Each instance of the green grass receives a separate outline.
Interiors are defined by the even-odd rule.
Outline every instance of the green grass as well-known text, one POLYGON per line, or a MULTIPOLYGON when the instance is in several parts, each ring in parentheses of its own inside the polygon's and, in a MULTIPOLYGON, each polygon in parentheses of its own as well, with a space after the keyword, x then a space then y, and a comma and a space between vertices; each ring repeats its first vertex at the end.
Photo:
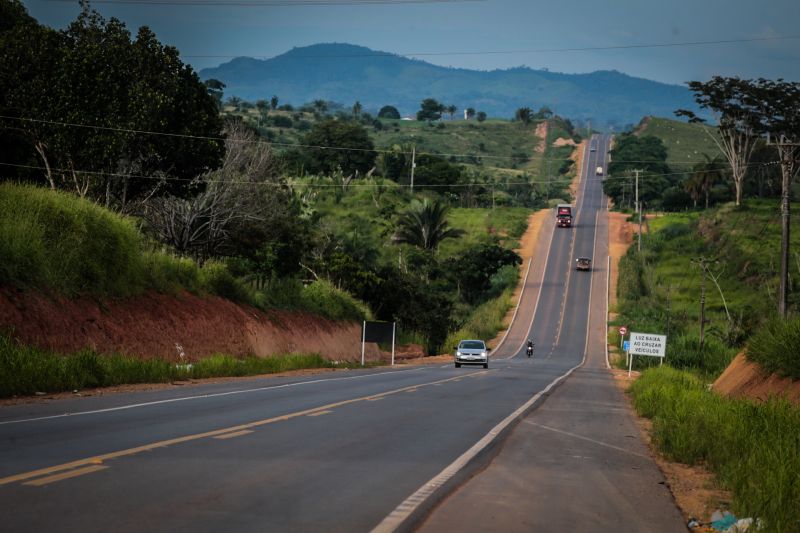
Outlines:
POLYGON ((257 291, 233 276, 225 264, 217 261, 207 261, 201 268, 193 260, 160 250, 153 250, 139 230, 135 220, 117 215, 87 200, 79 199, 67 193, 5 183, 0 186, 0 284, 61 294, 70 297, 85 295, 101 298, 134 296, 152 290, 168 294, 176 294, 185 290, 197 294, 212 294, 265 309, 274 306, 308 311, 334 319, 360 320, 371 316, 367 307, 344 292, 318 281, 306 287, 296 283, 288 294, 257 291))
POLYGON ((763 523, 764 531, 791 532, 800 530, 800 438, 800 410, 786 402, 773 400, 760 404, 742 400, 728 400, 708 391, 704 383, 692 374, 665 367, 646 371, 632 386, 631 392, 638 414, 653 419, 653 435, 655 444, 669 459, 689 464, 705 464, 715 472, 719 483, 733 493, 732 511, 738 516, 759 518, 763 523))
POLYGON ((668 164, 676 171, 683 171, 690 170, 693 164, 704 161, 703 153, 712 158, 722 154, 708 132, 716 135, 716 130, 708 126, 655 117, 646 117, 646 123, 637 130, 641 135, 650 135, 660 138, 667 149, 668 154, 667 159, 668 164))
POLYGON ((0 397, 6 397, 44 392, 50 393, 88 388, 140 383, 159 383, 196 378, 255 375, 311 368, 349 367, 354 365, 331 362, 318 354, 288 354, 262 358, 252 356, 241 358, 218 354, 198 361, 192 364, 180 364, 162 359, 144 359, 119 355, 105 356, 89 350, 85 350, 66 356, 18 344, 7 335, 0 335, 0 397))
POLYGON ((778 318, 774 318, 769 321, 759 330, 755 334, 748 343, 747 358, 758 363, 767 373, 774 373, 797 380, 800 379, 800 319, 794 318, 787 321, 778 318))
POLYGON ((447 240, 441 244, 439 252, 442 257, 452 257, 458 255, 470 247, 498 236, 508 247, 514 248, 527 228, 527 220, 532 212, 529 208, 514 208, 453 208, 450 212, 448 220, 452 228, 463 229, 466 233, 462 238, 447 240))
POLYGON ((450 333, 444 343, 443 350, 448 351, 462 339, 476 339, 489 340, 495 337, 499 331, 503 329, 503 319, 512 305, 513 288, 508 288, 498 297, 488 301, 476 307, 467 320, 459 329, 450 333))
MULTIPOLYGON (((743 348, 748 339, 777 308, 777 266, 780 247, 780 221, 774 200, 746 200, 741 208, 728 204, 708 211, 664 215, 649 221, 650 233, 643 236, 643 251, 640 256, 633 245, 620 264, 616 325, 627 325, 631 331, 669 334, 667 362, 671 360, 672 341, 682 339, 679 352, 673 353, 682 369, 693 361, 705 373, 719 372, 726 359, 743 348), (699 257, 717 260, 710 265, 710 274, 706 279, 706 336, 709 341, 704 352, 699 351, 699 333, 700 293, 703 276, 699 266, 691 261, 699 257)), ((800 263, 795 261, 791 264, 792 276, 800 275, 800 263)), ((792 250, 800 246, 800 234, 792 235, 792 250)), ((794 313, 797 309, 798 297, 793 294, 789 301, 794 313)), ((794 374, 787 363, 780 366, 789 376, 794 374)), ((645 358, 636 358, 636 364, 647 365, 645 358)), ((777 350, 766 350, 771 353, 777 358, 777 350)))

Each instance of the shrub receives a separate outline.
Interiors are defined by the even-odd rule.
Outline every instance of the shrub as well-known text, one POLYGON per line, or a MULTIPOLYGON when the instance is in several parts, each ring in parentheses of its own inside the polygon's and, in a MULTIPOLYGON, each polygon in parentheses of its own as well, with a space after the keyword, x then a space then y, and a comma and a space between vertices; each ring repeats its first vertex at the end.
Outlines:
POLYGON ((794 379, 800 379, 800 330, 800 319, 797 318, 785 321, 776 317, 766 322, 751 338, 748 344, 746 352, 747 358, 758 363, 765 371, 794 379))
POLYGON ((302 296, 303 309, 332 319, 351 320, 364 320, 371 317, 371 313, 365 304, 346 292, 338 289, 326 280, 317 280, 303 289, 302 296))

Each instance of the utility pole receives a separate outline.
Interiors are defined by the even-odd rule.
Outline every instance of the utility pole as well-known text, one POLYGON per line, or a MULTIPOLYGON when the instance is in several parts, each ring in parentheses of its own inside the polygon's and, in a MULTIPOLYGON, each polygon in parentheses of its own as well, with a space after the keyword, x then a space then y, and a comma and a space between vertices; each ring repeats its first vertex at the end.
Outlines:
POLYGON ((716 263, 716 261, 708 259, 704 257, 699 258, 692 261, 692 262, 699 265, 702 271, 701 291, 700 300, 700 349, 703 350, 704 342, 705 314, 705 294, 707 267, 708 263, 716 263))
POLYGON ((782 135, 774 142, 768 135, 767 144, 776 146, 780 157, 782 176, 781 214, 782 224, 782 232, 780 266, 780 280, 778 304, 778 311, 781 317, 785 320, 788 314, 789 267, 790 211, 790 192, 791 181, 800 157, 800 143, 791 140, 782 135))
POLYGON ((416 145, 412 146, 412 157, 411 168, 410 185, 410 189, 413 194, 414 184, 414 179, 415 165, 415 146, 416 145))
POLYGON ((637 170, 634 170, 635 176, 635 208, 638 213, 639 209, 639 189, 638 185, 639 181, 639 174, 643 171, 639 169, 635 169, 637 170))
POLYGON ((641 251, 642 233, 642 211, 641 207, 637 202, 638 220, 638 252, 640 253, 641 251))

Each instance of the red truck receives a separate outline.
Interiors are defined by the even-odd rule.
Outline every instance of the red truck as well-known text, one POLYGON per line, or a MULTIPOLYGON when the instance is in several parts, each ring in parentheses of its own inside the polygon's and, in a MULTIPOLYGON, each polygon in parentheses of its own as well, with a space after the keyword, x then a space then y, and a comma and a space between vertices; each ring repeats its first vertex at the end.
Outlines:
POLYGON ((557 227, 572 227, 572 206, 569 204, 557 204, 557 227))

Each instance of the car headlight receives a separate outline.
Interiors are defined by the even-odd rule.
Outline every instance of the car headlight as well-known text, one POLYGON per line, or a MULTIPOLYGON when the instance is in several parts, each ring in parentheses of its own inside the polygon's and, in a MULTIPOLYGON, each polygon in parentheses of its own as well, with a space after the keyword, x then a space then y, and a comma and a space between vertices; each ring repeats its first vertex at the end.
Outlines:
POLYGON ((456 354, 456 356, 461 357, 463 354, 459 351, 457 351, 456 354))
POLYGON ((487 357, 488 355, 489 354, 485 351, 480 354, 484 357, 487 357))

